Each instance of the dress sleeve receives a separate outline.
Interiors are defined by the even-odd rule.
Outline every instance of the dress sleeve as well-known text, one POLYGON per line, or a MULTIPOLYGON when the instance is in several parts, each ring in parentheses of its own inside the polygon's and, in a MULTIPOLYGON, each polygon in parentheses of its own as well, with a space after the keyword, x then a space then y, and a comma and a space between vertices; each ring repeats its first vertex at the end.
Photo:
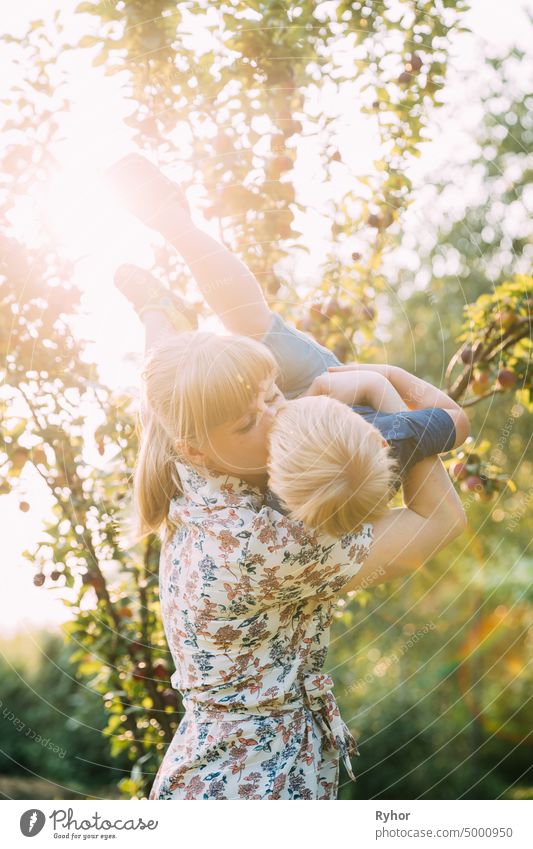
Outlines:
POLYGON ((240 573, 252 592, 259 595, 263 601, 274 603, 285 603, 313 596, 328 597, 336 595, 360 570, 370 550, 373 540, 373 524, 366 523, 356 532, 346 534, 339 538, 307 530, 301 522, 294 521, 268 507, 263 507, 260 511, 252 515, 238 535, 244 542, 238 558, 240 573))

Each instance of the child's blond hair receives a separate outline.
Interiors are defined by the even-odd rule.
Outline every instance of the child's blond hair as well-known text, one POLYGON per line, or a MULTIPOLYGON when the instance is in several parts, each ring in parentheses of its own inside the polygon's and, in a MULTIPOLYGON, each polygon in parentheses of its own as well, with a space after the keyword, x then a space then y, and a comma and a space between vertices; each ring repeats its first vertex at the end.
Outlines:
POLYGON ((292 517, 303 522, 307 526, 337 537, 357 529, 363 522, 372 520, 385 512, 392 490, 395 463, 379 431, 359 416, 347 405, 327 396, 309 396, 288 402, 276 415, 270 434, 269 486, 288 508, 292 517))
POLYGON ((260 382, 277 374, 276 362, 269 350, 259 342, 243 336, 221 336, 210 332, 193 331, 177 334, 174 342, 154 349, 146 361, 142 375, 145 385, 146 410, 143 425, 140 416, 137 421, 140 443, 134 474, 134 502, 136 510, 136 528, 126 536, 133 543, 148 533, 159 531, 163 523, 172 528, 168 513, 171 498, 181 492, 181 484, 175 461, 181 459, 177 446, 181 442, 197 448, 208 440, 211 429, 227 422, 236 421, 244 415, 260 392, 260 382))

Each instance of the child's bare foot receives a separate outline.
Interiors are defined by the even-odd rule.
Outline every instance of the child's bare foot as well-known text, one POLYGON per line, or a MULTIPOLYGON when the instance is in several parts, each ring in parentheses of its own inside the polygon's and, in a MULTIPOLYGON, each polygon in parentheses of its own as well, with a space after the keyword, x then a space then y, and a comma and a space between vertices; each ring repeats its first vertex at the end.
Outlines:
POLYGON ((171 224, 175 226, 186 226, 190 221, 190 209, 184 193, 180 186, 167 178, 146 158, 137 154, 130 154, 117 162, 106 173, 130 211, 144 223, 157 230, 164 230, 171 224))
POLYGON ((175 329, 180 331, 197 329, 197 313, 187 303, 157 280, 150 272, 132 264, 123 264, 116 271, 114 281, 117 288, 129 300, 140 318, 148 311, 158 311, 163 313, 175 329))

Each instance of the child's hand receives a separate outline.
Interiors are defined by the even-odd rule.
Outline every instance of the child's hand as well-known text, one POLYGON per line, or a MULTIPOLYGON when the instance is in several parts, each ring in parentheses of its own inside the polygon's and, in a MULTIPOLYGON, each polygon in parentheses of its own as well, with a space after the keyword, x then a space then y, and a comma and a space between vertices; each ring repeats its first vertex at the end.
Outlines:
POLYGON ((370 370, 378 373, 390 380, 390 366, 385 364, 375 364, 352 363, 344 365, 332 366, 328 367, 328 372, 333 373, 349 372, 370 370))
POLYGON ((384 375, 370 370, 360 369, 351 369, 342 371, 333 372, 329 370, 316 378, 304 395, 328 395, 351 406, 358 405, 367 405, 384 412, 397 412, 406 408, 399 395, 384 375))
POLYGON ((303 393, 301 397, 309 396, 326 395, 335 398, 344 403, 353 404, 354 392, 354 381, 351 375, 347 378, 342 375, 337 375, 331 374, 328 370, 314 379, 307 391, 303 393))

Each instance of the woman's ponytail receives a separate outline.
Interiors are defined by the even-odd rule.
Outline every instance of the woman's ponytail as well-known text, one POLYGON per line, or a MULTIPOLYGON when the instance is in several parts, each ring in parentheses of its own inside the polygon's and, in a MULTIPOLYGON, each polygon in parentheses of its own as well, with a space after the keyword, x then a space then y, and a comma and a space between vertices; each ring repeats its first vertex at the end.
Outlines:
POLYGON ((136 533, 139 539, 149 533, 157 533, 163 523, 167 521, 171 498, 181 489, 179 477, 175 464, 178 459, 171 440, 164 428, 153 413, 149 411, 142 429, 140 448, 135 467, 133 492, 137 521, 136 533))

